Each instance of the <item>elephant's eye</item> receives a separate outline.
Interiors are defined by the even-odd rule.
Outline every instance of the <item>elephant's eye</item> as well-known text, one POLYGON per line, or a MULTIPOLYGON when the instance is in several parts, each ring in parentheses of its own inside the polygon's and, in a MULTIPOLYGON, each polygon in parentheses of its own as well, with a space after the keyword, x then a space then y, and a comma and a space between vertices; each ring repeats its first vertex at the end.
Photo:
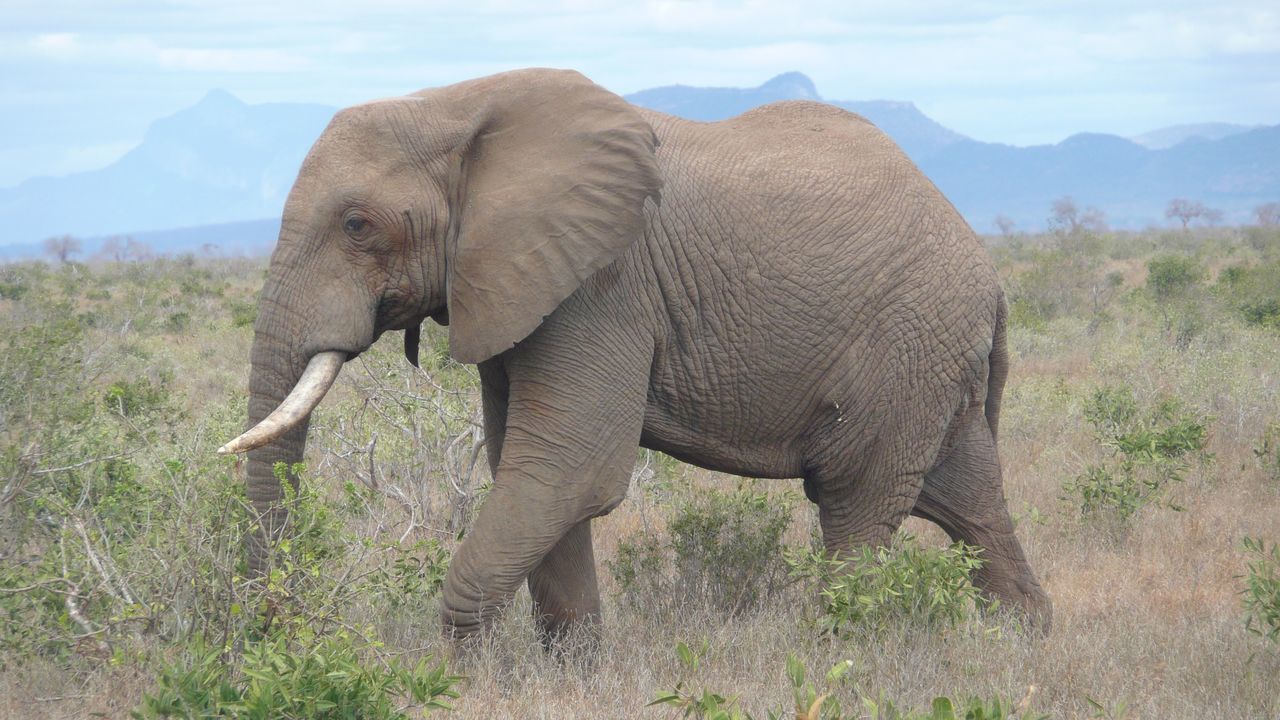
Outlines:
POLYGON ((348 235, 356 236, 362 233, 366 228, 368 224, 367 220, 361 216, 348 216, 344 223, 344 229, 348 235))

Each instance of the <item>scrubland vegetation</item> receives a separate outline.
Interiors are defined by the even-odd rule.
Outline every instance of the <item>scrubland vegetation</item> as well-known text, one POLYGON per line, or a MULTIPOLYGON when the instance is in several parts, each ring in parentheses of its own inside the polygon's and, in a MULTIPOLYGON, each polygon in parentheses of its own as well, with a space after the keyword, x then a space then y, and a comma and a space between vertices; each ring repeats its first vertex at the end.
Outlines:
POLYGON ((522 594, 482 649, 458 659, 439 637, 437 597, 449 557, 486 491, 475 371, 447 360, 444 334, 427 327, 421 371, 404 362, 397 334, 348 365, 314 418, 301 491, 289 497, 295 525, 269 578, 246 580, 239 544, 250 523, 236 461, 213 453, 244 424, 248 351, 265 261, 194 259, 0 266, 0 717, 448 717, 1179 718, 1280 717, 1280 229, 1248 228, 1109 234, 1082 223, 1046 235, 993 237, 989 242, 1010 297, 1012 369, 1000 428, 1007 497, 1028 554, 1056 608, 1049 637, 1024 632, 976 593, 967 579, 982 557, 922 521, 910 520, 893 547, 833 561, 816 550, 816 515, 795 482, 730 479, 641 451, 627 503, 599 522, 595 535, 606 608, 604 639, 595 653, 544 654, 522 594))

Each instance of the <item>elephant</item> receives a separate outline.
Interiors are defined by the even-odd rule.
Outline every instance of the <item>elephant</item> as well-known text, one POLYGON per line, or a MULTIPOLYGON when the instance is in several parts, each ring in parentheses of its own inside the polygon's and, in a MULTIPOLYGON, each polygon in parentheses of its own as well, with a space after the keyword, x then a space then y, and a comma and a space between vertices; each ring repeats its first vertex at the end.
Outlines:
POLYGON ((301 460, 310 416, 344 364, 386 332, 403 330, 407 359, 417 364, 420 327, 428 318, 447 327, 450 357, 477 365, 492 487, 450 564, 442 592, 442 628, 450 638, 468 638, 490 626, 525 581, 539 628, 553 640, 574 627, 603 632, 591 523, 624 500, 640 446, 703 468, 759 478, 798 479, 817 508, 823 543, 832 553, 886 543, 909 514, 924 518, 984 552, 974 584, 1047 631, 1052 605, 1028 564, 1007 509, 996 442, 1001 398, 1008 371, 1006 305, 994 264, 959 213, 886 135, 858 115, 814 101, 779 101, 720 122, 693 122, 634 106, 574 71, 526 68, 339 110, 308 153, 289 196, 261 295, 250 358, 248 430, 220 451, 248 454, 245 483, 262 528, 246 541, 251 572, 266 567, 270 540, 288 524, 273 464, 301 460))

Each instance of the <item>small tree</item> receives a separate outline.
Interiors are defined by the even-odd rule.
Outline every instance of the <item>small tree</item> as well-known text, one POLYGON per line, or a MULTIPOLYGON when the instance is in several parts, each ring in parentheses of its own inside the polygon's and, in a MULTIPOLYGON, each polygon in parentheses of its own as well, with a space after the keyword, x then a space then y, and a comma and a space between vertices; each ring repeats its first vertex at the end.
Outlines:
POLYGON ((1081 208, 1071 196, 1064 196, 1053 201, 1049 221, 1050 229, 1060 234, 1071 235, 1077 235, 1082 231, 1094 233, 1106 233, 1109 229, 1105 212, 1098 208, 1093 206, 1081 208))
POLYGON ((1197 219, 1202 219, 1211 225, 1221 222, 1223 215, 1222 211, 1206 207, 1203 203, 1182 198, 1175 198, 1169 202, 1165 212, 1165 218, 1180 220, 1183 230, 1187 230, 1191 222, 1197 219))
POLYGON ((65 263, 74 255, 78 254, 81 250, 82 246, 80 240, 70 235, 64 235, 57 237, 50 237, 43 242, 45 253, 55 258, 61 263, 65 263))
POLYGON ((1070 196, 1064 196, 1053 201, 1051 207, 1050 228, 1057 231, 1064 231, 1068 233, 1074 233, 1080 228, 1080 211, 1074 199, 1070 196))
POLYGON ((105 239, 98 254, 104 258, 116 262, 123 262, 126 250, 125 239, 121 236, 112 236, 105 239))
POLYGON ((125 239, 124 258, 131 261, 140 262, 149 260, 153 257, 153 253, 149 245, 135 240, 131 237, 125 239))
POLYGON ((1280 202, 1268 202, 1254 208, 1255 217, 1259 226, 1266 227, 1273 227, 1280 226, 1280 202))
POLYGON ((994 219, 994 223, 1003 237, 1010 237, 1016 232, 1016 224, 1014 220, 1006 215, 1000 214, 994 219))
POLYGON ((1098 208, 1094 207, 1088 207, 1084 212, 1080 219, 1079 225, 1081 229, 1094 233, 1105 233, 1109 232, 1109 225, 1107 221, 1105 212, 1098 208))

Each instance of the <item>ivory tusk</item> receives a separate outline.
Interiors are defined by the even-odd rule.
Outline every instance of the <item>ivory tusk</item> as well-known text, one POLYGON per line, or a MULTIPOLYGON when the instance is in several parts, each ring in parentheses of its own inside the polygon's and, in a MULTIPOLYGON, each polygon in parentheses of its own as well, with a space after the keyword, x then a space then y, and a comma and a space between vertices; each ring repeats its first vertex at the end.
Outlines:
POLYGON ((346 353, 338 351, 325 351, 313 356, 292 390, 273 412, 251 429, 218 449, 218 454, 231 454, 247 452, 276 440, 306 418, 320 402, 332 385, 346 359, 346 353))

